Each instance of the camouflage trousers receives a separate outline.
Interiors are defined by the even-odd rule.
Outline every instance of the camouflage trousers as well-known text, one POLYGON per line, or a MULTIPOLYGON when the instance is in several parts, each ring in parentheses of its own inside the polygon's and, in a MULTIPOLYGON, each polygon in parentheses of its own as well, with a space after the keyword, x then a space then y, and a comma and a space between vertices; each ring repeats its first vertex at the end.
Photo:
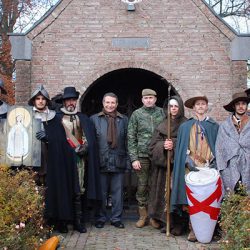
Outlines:
POLYGON ((138 180, 138 184, 137 188, 136 197, 138 204, 139 207, 147 207, 148 203, 149 195, 149 185, 151 162, 149 159, 150 158, 139 158, 139 159, 141 166, 141 170, 137 171, 136 172, 138 180))

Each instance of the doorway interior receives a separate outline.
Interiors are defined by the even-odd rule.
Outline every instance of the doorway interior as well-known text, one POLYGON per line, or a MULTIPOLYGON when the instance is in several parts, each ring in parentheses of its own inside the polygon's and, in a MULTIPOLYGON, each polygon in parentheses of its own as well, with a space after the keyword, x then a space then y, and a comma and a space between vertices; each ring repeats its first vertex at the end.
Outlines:
MULTIPOLYGON (((119 112, 128 116, 129 117, 135 109, 139 108, 142 104, 141 101, 141 93, 144 88, 149 88, 154 89, 157 93, 157 105, 161 107, 163 106, 164 101, 167 97, 168 93, 168 88, 169 84, 163 77, 152 72, 147 70, 135 68, 127 68, 123 69, 119 69, 108 73, 102 76, 92 83, 82 96, 80 101, 81 103, 81 111, 89 116, 93 114, 101 111, 102 107, 102 99, 105 93, 110 92, 115 93, 118 97, 119 102, 118 109, 119 112)), ((178 94, 172 87, 171 91, 171 95, 178 94)))
MULTIPOLYGON (((164 102, 168 95, 168 89, 169 83, 161 76, 150 71, 137 68, 125 68, 112 71, 102 76, 92 83, 82 96, 80 101, 81 105, 81 111, 89 116, 99 112, 102 110, 102 99, 105 93, 112 92, 118 96, 118 111, 123 114, 130 116, 134 110, 142 106, 141 97, 141 93, 143 89, 148 88, 154 89, 157 93, 157 101, 156 105, 162 107, 164 102)), ((136 201, 135 196, 137 183, 137 179, 134 172, 132 171, 125 174, 124 197, 124 206, 130 209, 135 207, 136 201)), ((171 91, 171 95, 179 94, 172 87, 171 91)))

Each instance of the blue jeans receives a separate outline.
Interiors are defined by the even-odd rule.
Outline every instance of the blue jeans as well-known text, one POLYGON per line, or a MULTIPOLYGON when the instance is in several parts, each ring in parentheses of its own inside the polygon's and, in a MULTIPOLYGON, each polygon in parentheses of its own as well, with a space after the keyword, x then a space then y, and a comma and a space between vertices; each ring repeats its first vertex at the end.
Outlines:
POLYGON ((101 173, 100 175, 101 185, 101 189, 102 203, 97 214, 97 221, 106 222, 108 219, 106 206, 106 202, 108 197, 108 194, 110 194, 112 199, 112 207, 110 221, 113 222, 121 221, 121 218, 123 210, 123 189, 124 177, 124 173, 119 173, 113 172, 115 173, 101 173))

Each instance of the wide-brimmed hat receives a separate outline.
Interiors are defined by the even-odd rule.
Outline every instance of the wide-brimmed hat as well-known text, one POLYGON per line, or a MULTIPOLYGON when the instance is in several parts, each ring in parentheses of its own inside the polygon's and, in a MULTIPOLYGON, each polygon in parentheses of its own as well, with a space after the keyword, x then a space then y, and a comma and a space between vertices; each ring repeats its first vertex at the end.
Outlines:
POLYGON ((34 106, 33 101, 34 103, 34 100, 37 95, 41 95, 45 97, 44 98, 48 101, 48 105, 50 102, 50 98, 48 93, 45 89, 43 85, 39 85, 34 91, 31 96, 31 97, 28 102, 28 105, 33 106, 34 106))
POLYGON ((226 105, 222 107, 224 107, 225 111, 226 110, 230 112, 234 112, 235 110, 235 106, 234 108, 235 103, 239 101, 243 101, 247 103, 247 105, 250 101, 249 97, 248 97, 246 92, 238 92, 240 93, 236 93, 232 95, 232 101, 226 105))
POLYGON ((7 94, 7 92, 4 88, 4 83, 2 79, 0 79, 0 88, 2 92, 2 94, 7 94))
POLYGON ((250 89, 249 87, 246 91, 245 89, 245 93, 249 96, 250 96, 250 89))
POLYGON ((76 91, 75 87, 66 87, 65 89, 64 87, 64 92, 62 96, 62 98, 63 100, 73 98, 78 99, 80 92, 76 91))
POLYGON ((190 98, 186 100, 184 104, 185 106, 186 107, 192 109, 194 105, 197 100, 203 100, 207 102, 208 104, 208 98, 205 96, 197 96, 190 98))

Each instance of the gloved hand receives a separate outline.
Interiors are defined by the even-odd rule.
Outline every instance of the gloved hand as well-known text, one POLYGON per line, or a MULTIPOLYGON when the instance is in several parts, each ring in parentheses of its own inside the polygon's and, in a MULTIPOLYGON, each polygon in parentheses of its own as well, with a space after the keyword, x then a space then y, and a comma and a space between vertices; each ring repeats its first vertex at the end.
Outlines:
POLYGON ((198 169, 194 166, 193 166, 188 163, 185 164, 185 165, 189 170, 190 171, 195 171, 196 172, 200 170, 198 169))
POLYGON ((84 145, 79 145, 79 146, 75 148, 75 153, 76 151, 77 155, 81 157, 87 154, 87 145, 83 144, 84 145))
POLYGON ((44 142, 48 142, 48 139, 45 131, 43 130, 41 130, 36 133, 36 138, 41 141, 44 142))

